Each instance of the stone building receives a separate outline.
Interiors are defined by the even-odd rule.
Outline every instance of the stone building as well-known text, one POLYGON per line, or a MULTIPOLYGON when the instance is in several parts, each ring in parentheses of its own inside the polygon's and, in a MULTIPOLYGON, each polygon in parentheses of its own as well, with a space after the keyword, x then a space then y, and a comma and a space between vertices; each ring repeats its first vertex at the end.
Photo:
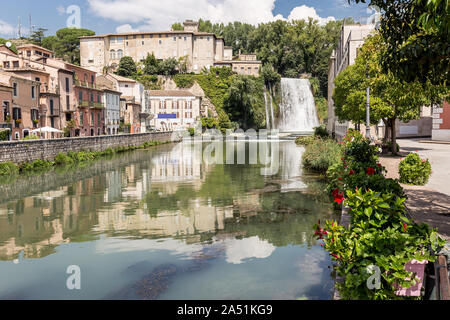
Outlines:
POLYGON ((23 77, 10 72, 0 71, 0 83, 4 83, 4 86, 12 88, 12 97, 11 104, 6 102, 10 102, 6 98, 4 106, 9 106, 10 113, 6 122, 9 124, 12 131, 11 134, 13 140, 19 140, 31 135, 32 130, 38 128, 39 120, 39 100, 38 89, 40 85, 40 82, 23 77))
POLYGON ((443 141, 450 141, 450 105, 446 100, 440 108, 434 108, 433 111, 432 140, 443 141))
POLYGON ((150 108, 155 117, 151 122, 152 124, 152 128, 158 131, 170 131, 185 130, 189 128, 194 128, 197 122, 201 120, 201 115, 200 111, 201 105, 201 97, 195 95, 189 91, 185 90, 149 90, 150 108))
POLYGON ((107 135, 115 135, 119 133, 120 121, 120 100, 122 93, 118 89, 113 81, 109 79, 104 75, 97 75, 96 79, 98 87, 103 90, 103 96, 102 100, 105 105, 105 131, 107 135))
MULTIPOLYGON (((190 21, 184 21, 184 31, 142 32, 138 32, 89 36, 80 37, 80 49, 81 65, 98 73, 102 73, 105 69, 111 69, 115 70, 118 66, 120 59, 125 56, 129 56, 133 58, 135 62, 143 61, 148 55, 153 53, 157 59, 162 60, 173 58, 178 59, 183 58, 187 58, 187 72, 193 72, 197 73, 201 72, 204 68, 208 69, 216 64, 221 65, 224 60, 229 61, 233 60, 232 47, 225 47, 224 39, 212 33, 198 32, 198 22, 190 21)), ((248 67, 251 66, 253 75, 256 65, 261 66, 261 62, 252 61, 244 66, 245 73, 249 74, 248 67)), ((241 67, 236 67, 237 72, 241 73, 241 67)), ((243 62, 237 62, 240 66, 243 62)))
POLYGON ((239 74, 246 75, 258 76, 262 65, 261 61, 258 61, 256 54, 243 54, 239 53, 238 57, 233 57, 232 48, 230 47, 226 47, 227 49, 225 52, 223 61, 218 61, 214 63, 214 66, 226 66, 231 68, 235 72, 239 74))
POLYGON ((0 82, 0 102, 2 107, 0 110, 0 132, 7 131, 5 138, 5 140, 10 140, 12 131, 11 114, 12 101, 13 89, 8 83, 4 83, 0 82))

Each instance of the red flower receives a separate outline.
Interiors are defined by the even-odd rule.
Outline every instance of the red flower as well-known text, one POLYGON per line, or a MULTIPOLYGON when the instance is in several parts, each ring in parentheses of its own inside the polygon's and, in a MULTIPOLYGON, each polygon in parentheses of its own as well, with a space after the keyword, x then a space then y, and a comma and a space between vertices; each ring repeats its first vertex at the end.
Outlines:
POLYGON ((350 170, 349 172, 349 176, 355 173, 355 171, 354 170, 350 170))
POLYGON ((379 167, 381 167, 381 164, 379 163, 376 165, 379 167))
POLYGON ((332 191, 332 195, 336 197, 339 193, 339 189, 337 187, 336 189, 332 191))
POLYGON ((407 224, 405 223, 403 225, 405 233, 407 230, 407 224))
POLYGON ((335 254, 331 253, 330 255, 337 259, 339 259, 339 257, 335 254))
POLYGON ((338 178, 339 181, 342 181, 342 178, 338 178))
POLYGON ((370 175, 371 175, 375 174, 375 170, 372 168, 368 168, 367 170, 367 174, 370 175))
POLYGON ((344 193, 340 193, 337 195, 335 195, 335 197, 334 201, 339 204, 341 204, 344 199, 343 194, 344 193))

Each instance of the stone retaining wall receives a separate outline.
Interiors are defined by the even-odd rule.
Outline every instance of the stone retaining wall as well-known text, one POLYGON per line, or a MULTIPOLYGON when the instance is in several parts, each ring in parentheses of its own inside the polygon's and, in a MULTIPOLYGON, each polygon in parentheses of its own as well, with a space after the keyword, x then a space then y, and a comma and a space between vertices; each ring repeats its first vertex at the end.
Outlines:
POLYGON ((66 153, 70 151, 76 152, 83 151, 103 151, 107 149, 122 146, 126 147, 131 146, 138 146, 151 141, 156 141, 163 142, 172 141, 172 132, 155 132, 153 133, 129 134, 109 136, 82 137, 44 140, 36 140, 5 142, 0 142, 0 163, 10 161, 15 163, 30 162, 38 159, 45 160, 52 160, 60 153, 66 153))

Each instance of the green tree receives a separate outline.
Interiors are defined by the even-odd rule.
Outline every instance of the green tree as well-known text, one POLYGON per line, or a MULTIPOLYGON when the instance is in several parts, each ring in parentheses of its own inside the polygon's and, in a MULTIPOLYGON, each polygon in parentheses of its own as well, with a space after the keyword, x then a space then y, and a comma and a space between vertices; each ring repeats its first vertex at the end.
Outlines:
POLYGON ((136 64, 132 58, 128 56, 126 56, 121 58, 117 72, 118 75, 126 77, 133 77, 137 75, 137 68, 136 64))
MULTIPOLYGON (((443 98, 448 94, 446 88, 434 86, 428 83, 424 86, 419 82, 405 82, 391 72, 384 72, 379 59, 385 52, 387 46, 380 34, 377 34, 368 38, 365 43, 360 49, 354 65, 347 67, 334 81, 336 86, 333 97, 336 108, 336 114, 340 120, 350 120, 358 123, 364 121, 365 115, 366 88, 370 85, 371 91, 370 97, 371 111, 371 123, 376 124, 382 119, 386 126, 385 141, 390 138, 392 147, 396 145, 396 132, 395 123, 397 119, 406 122, 420 117, 420 108, 442 102, 443 98), (366 72, 369 72, 369 79, 366 78, 366 72)), ((397 149, 393 148, 393 154, 397 149)))
POLYGON ((174 75, 178 73, 178 70, 177 70, 179 63, 177 59, 173 58, 170 58, 163 61, 159 64, 159 74, 167 76, 172 75, 174 75))
POLYGON ((30 37, 31 42, 36 45, 42 46, 43 40, 45 36, 45 32, 49 30, 44 28, 43 28, 39 28, 31 34, 30 37))
POLYGON ((159 72, 159 62, 155 57, 153 53, 150 55, 151 54, 147 54, 147 56, 143 63, 144 65, 144 74, 149 75, 157 75, 159 72))
POLYGON ((171 30, 178 31, 182 31, 184 30, 184 26, 180 23, 174 23, 171 28, 173 29, 171 30))
POLYGON ((277 72, 275 70, 273 66, 269 63, 263 66, 261 72, 261 76, 263 77, 265 84, 271 86, 269 87, 273 87, 275 86, 279 83, 281 79, 281 75, 277 72))
POLYGON ((366 3, 378 6, 384 13, 381 22, 381 34, 386 43, 386 51, 381 57, 381 62, 385 71, 390 71, 395 74, 401 79, 410 82, 419 81, 423 84, 429 83, 437 85, 444 85, 449 81, 450 58, 449 45, 450 17, 449 0, 403 0, 397 1, 375 0, 348 0, 349 2, 366 3))
POLYGON ((87 29, 65 28, 57 31, 56 36, 52 36, 46 37, 42 39, 42 46, 50 50, 54 51, 56 57, 61 58, 70 63, 78 65, 80 64, 80 37, 85 36, 90 36, 95 35, 95 32, 87 29))

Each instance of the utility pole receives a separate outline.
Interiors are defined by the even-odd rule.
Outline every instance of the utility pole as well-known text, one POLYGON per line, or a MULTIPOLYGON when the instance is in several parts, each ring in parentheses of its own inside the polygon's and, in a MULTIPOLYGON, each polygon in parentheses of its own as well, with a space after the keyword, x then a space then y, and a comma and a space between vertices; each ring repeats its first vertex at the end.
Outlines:
MULTIPOLYGON (((370 91, 369 80, 368 82, 366 92, 366 138, 370 140, 371 140, 370 125, 370 91)), ((368 63, 366 66, 366 77, 368 81, 369 79, 369 74, 368 63)))
POLYGON ((29 19, 30 31, 30 36, 32 35, 33 31, 32 21, 32 17, 30 13, 29 15, 29 19))

